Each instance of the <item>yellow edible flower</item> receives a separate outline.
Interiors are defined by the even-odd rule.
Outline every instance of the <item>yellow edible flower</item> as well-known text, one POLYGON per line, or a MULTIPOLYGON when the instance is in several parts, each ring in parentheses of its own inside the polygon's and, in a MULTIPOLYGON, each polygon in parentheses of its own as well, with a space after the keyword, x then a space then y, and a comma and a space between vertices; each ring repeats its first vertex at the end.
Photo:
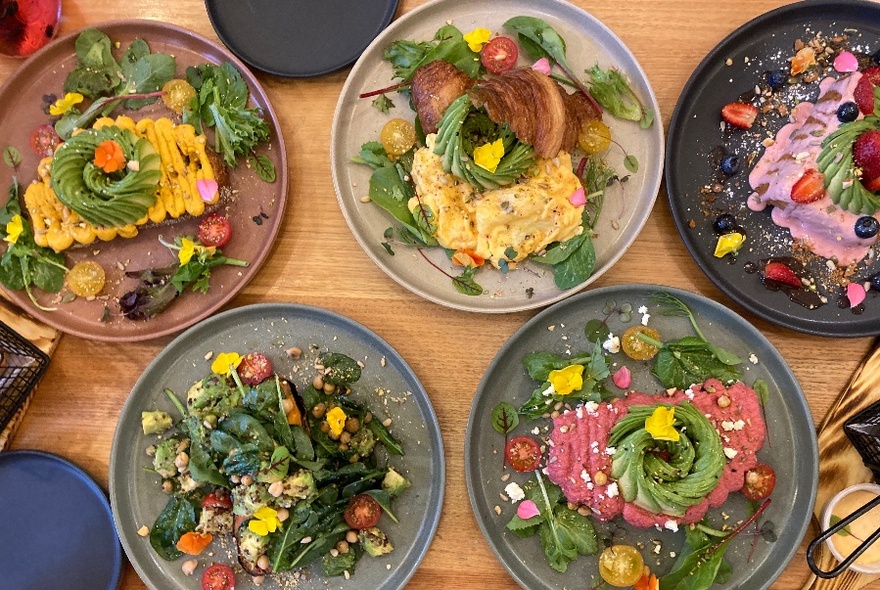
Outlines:
POLYGON ((548 378, 556 393, 562 395, 566 395, 579 390, 583 387, 583 379, 584 365, 570 365, 562 369, 550 371, 548 378))
POLYGON ((59 99, 49 107, 49 111, 52 116, 59 116, 64 114, 72 108, 73 106, 82 102, 84 98, 82 94, 78 93, 67 93, 63 98, 59 99))
POLYGON ((277 515, 277 511, 267 506, 263 506, 254 513, 253 518, 249 521, 248 526, 250 531, 260 536, 267 536, 270 532, 274 532, 281 526, 281 522, 277 515))
POLYGON ((16 213, 6 225, 5 229, 7 236, 3 239, 10 244, 15 244, 23 231, 23 222, 22 217, 16 213))
POLYGON ((343 409, 337 406, 328 411, 326 415, 326 420, 330 428, 330 433, 336 436, 340 435, 342 433, 347 417, 343 409))
POLYGON ((737 232, 732 232, 719 237, 715 248, 714 255, 717 258, 721 258, 730 253, 734 253, 740 249, 745 240, 745 236, 737 232))
POLYGON ((181 243, 181 247, 178 253, 178 257, 179 261, 182 266, 188 264, 194 255, 206 253, 210 256, 212 256, 216 250, 214 247, 206 247, 196 243, 187 238, 182 238, 181 243))
POLYGON ((485 28, 480 27, 464 35, 463 39, 467 42, 469 47, 472 51, 477 53, 481 51, 482 47, 491 39, 491 31, 485 28))
POLYGON ((656 440, 670 441, 677 442, 680 438, 680 434, 674 427, 674 407, 658 406, 650 417, 645 420, 645 428, 652 436, 656 440))
POLYGON ((219 375, 229 376, 232 370, 236 368, 241 363, 242 357, 238 353, 233 352, 229 353, 220 353, 212 363, 211 368, 212 372, 219 375))
POLYGON ((504 147, 502 139, 498 138, 495 142, 485 144, 474 149, 474 160, 476 164, 492 173, 495 172, 500 161, 504 155, 504 147))

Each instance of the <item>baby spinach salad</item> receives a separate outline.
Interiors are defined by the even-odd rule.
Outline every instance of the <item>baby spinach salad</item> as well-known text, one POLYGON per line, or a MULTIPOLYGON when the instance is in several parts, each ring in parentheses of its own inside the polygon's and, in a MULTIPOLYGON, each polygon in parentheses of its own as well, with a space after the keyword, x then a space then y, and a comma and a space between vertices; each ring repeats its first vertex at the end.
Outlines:
POLYGON ((737 536, 751 537, 744 546, 749 562, 757 544, 777 540, 773 522, 762 518, 777 478, 772 467, 758 461, 756 453, 768 438, 764 408, 770 389, 762 378, 745 385, 743 359, 712 341, 712 333, 705 334, 688 305, 673 294, 653 292, 643 306, 609 301, 599 317, 587 321, 582 329, 587 350, 578 350, 576 340, 566 335, 564 352, 537 350, 522 358, 522 368, 536 386, 527 399, 508 397, 496 405, 490 415, 492 428, 504 436, 503 499, 515 505, 513 516, 496 507, 506 531, 524 539, 535 537, 550 568, 564 574, 580 556, 597 556, 591 588, 633 587, 637 590, 706 590, 731 578, 733 571, 724 554, 737 536), (659 329, 668 330, 675 317, 688 320, 693 335, 666 340, 650 320, 651 316, 667 317, 659 329), (736 505, 726 503, 735 491, 745 496, 746 513, 735 517, 736 505), (529 476, 520 482, 512 479, 508 469, 529 476), (641 529, 653 529, 655 538, 648 542, 641 529), (707 511, 724 506, 723 519, 707 511))
POLYGON ((361 94, 362 99, 372 98, 376 110, 387 115, 408 104, 416 114, 396 116, 383 125, 379 140, 366 141, 353 162, 372 168, 367 198, 397 221, 383 233, 382 247, 392 257, 400 246, 417 248, 428 265, 447 276, 458 293, 476 297, 486 292, 479 282, 479 269, 492 268, 505 275, 528 262, 533 273, 551 272, 557 289, 566 290, 584 283, 596 269, 594 239, 606 196, 622 200, 626 180, 638 172, 639 162, 614 138, 603 114, 646 129, 653 124, 653 112, 644 106, 620 70, 594 65, 580 73, 570 64, 565 41, 546 21, 526 15, 507 19, 498 32, 479 27, 467 33, 448 22, 429 40, 395 40, 383 53, 392 70, 394 85, 361 94), (452 264, 444 270, 423 253, 425 248, 442 248, 452 264), (622 153, 622 172, 608 155, 622 153), (533 103, 535 108, 523 108, 522 101, 533 103))
POLYGON ((406 452, 384 421, 351 396, 361 375, 360 366, 351 356, 325 350, 316 357, 314 378, 301 388, 274 371, 271 361, 261 353, 220 353, 211 364, 212 372, 193 385, 182 400, 178 392, 164 390, 176 413, 148 409, 142 412, 143 433, 157 436, 146 452, 153 458, 150 470, 160 478, 162 492, 168 495, 168 502, 147 532, 149 542, 158 556, 165 560, 196 559, 206 567, 203 576, 215 575, 219 566, 230 576, 238 569, 223 563, 216 549, 233 544, 239 567, 255 578, 280 575, 315 564, 324 576, 353 576, 363 555, 378 557, 392 552, 395 517, 392 505, 411 485, 396 462, 406 452))

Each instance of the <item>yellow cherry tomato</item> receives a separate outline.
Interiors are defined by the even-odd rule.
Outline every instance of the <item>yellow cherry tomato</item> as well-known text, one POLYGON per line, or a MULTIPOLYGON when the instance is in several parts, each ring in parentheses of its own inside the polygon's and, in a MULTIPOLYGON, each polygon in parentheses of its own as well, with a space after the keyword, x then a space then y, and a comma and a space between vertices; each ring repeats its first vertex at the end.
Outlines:
POLYGON ((380 140, 384 149, 388 155, 394 158, 398 157, 402 155, 412 148, 416 140, 416 136, 415 129, 412 123, 404 119, 396 118, 391 120, 383 126, 380 135, 380 140))
POLYGON ((605 582, 616 587, 626 587, 634 585, 642 576, 644 572, 644 561, 637 548, 627 545, 614 545, 605 549, 599 557, 598 566, 600 575, 605 582))
POLYGON ((609 148, 611 141, 611 130, 603 121, 597 119, 587 121, 581 128, 578 134, 577 142, 579 147, 589 155, 593 155, 601 153, 609 148))
POLYGON ((659 342, 660 340, 660 334, 655 329, 645 326, 637 325, 631 327, 625 331, 621 338, 621 348, 626 355, 635 360, 648 360, 654 357, 660 349, 639 339, 637 335, 641 333, 659 342))
POLYGON ((178 114, 182 113, 184 107, 188 106, 191 100, 196 94, 194 87, 184 80, 180 79, 171 79, 161 88, 165 93, 162 97, 164 104, 170 109, 178 114))
POLYGON ((81 297, 87 297, 97 295, 104 287, 106 281, 105 270, 96 262, 89 260, 76 263, 69 271, 66 278, 68 289, 75 295, 81 297))

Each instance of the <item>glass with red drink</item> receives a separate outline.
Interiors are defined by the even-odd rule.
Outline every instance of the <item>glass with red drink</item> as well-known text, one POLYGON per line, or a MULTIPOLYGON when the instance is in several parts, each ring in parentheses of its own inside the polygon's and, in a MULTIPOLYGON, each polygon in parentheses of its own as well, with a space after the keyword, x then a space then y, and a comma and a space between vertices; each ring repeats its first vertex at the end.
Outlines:
POLYGON ((0 53, 12 56, 23 57, 30 55, 50 41, 56 34, 61 13, 61 0, 0 0, 0 53))

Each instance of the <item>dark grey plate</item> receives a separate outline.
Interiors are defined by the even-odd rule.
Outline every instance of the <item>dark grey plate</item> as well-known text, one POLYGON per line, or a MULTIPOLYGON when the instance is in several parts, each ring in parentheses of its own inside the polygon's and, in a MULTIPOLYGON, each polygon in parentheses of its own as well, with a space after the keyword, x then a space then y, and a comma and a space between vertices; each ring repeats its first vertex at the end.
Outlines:
MULTIPOLYGON (((521 539, 504 528, 515 512, 515 506, 499 498, 506 484, 501 478, 504 473, 512 473, 510 480, 522 484, 533 475, 501 470, 505 438, 491 426, 491 410, 503 400, 518 406, 528 399, 537 384, 529 378, 522 366, 523 356, 533 351, 549 351, 560 354, 590 349, 583 331, 587 321, 608 316, 602 309, 611 302, 616 305, 631 304, 634 310, 631 320, 625 323, 613 312, 607 323, 615 336, 642 320, 637 308, 644 304, 651 315, 648 325, 658 330, 665 341, 693 334, 687 318, 661 316, 648 296, 661 288, 688 304, 707 339, 743 358, 744 380, 750 384, 760 377, 768 383, 770 395, 766 407, 770 440, 759 453, 759 459, 773 466, 779 478, 765 517, 775 523, 778 540, 771 545, 759 540, 749 561, 752 539, 744 535, 732 541, 726 555, 733 565, 734 575, 726 589, 761 590, 770 586, 793 557, 810 522, 818 481, 818 451, 811 414, 801 388, 787 364, 764 336, 743 318, 717 303, 686 291, 650 285, 632 285, 601 288, 582 293, 544 310, 519 329, 499 351, 485 373, 474 398, 467 427, 465 449, 466 480, 473 511, 490 548, 521 587, 533 590, 583 587, 598 572, 596 556, 578 558, 563 575, 548 566, 537 537, 521 539), (502 508, 501 516, 495 513, 496 505, 502 508), (758 362, 746 360, 753 354, 758 362)), ((621 522, 614 541, 630 544, 644 543, 646 564, 657 574, 665 573, 674 561, 669 552, 679 552, 684 538, 683 532, 635 529, 621 522), (654 539, 663 542, 659 554, 650 553, 654 539)), ((625 365, 633 372, 633 388, 653 394, 664 389, 649 372, 650 364, 630 360, 622 352, 612 356, 616 366, 625 365)), ((745 498, 735 492, 721 508, 709 512, 720 529, 722 508, 735 521, 748 515, 745 498)), ((548 419, 521 425, 510 435, 527 434, 535 427, 551 425, 548 419)))
MULTIPOLYGON (((353 397, 367 404, 380 418, 392 418, 391 430, 404 446, 406 455, 389 461, 410 479, 412 486, 394 503, 399 525, 385 518, 380 522, 396 549, 386 557, 362 559, 350 581, 341 577, 324 579, 315 567, 308 580, 298 582, 297 589, 370 588, 389 590, 402 589, 420 564, 436 530, 444 492, 445 469, 441 436, 435 415, 425 390, 411 369, 390 345, 365 327, 345 317, 320 308, 291 304, 258 304, 230 310, 194 326, 172 341, 150 364, 135 385, 122 410, 114 436, 110 460, 110 498, 117 530, 127 555, 140 576, 151 590, 196 589, 203 568, 213 559, 202 557, 194 578, 181 573, 181 561, 164 562, 136 531, 143 525, 150 527, 168 500, 159 487, 159 477, 144 470, 150 465, 144 449, 156 438, 143 436, 140 424, 141 411, 160 409, 176 413, 162 389, 170 388, 181 398, 193 383, 210 373, 209 353, 262 351, 271 358, 276 372, 291 379, 300 388, 313 379, 316 350, 342 352, 365 364, 353 397), (298 362, 288 358, 284 350, 297 345, 305 352, 298 362), (380 386, 387 394, 377 397, 380 386)), ((238 567, 236 588, 255 588, 250 578, 238 567)), ((270 577, 260 589, 279 587, 270 577)))
MULTIPOLYGON (((810 310, 790 300, 784 292, 771 292, 764 288, 757 273, 749 274, 743 269, 746 262, 790 254, 791 237, 787 229, 776 227, 770 219, 770 207, 759 213, 749 211, 744 202, 751 192, 748 183, 748 165, 728 183, 716 205, 718 211, 732 211, 747 233, 747 243, 735 264, 728 257, 720 260, 713 257, 716 239, 711 226, 716 215, 703 216, 700 189, 717 177, 717 167, 712 161, 712 152, 725 142, 719 127, 721 108, 755 87, 767 70, 787 68, 795 39, 808 40, 819 31, 829 36, 847 32, 853 46, 870 54, 880 48, 880 4, 864 1, 819 0, 795 3, 762 15, 734 31, 709 53, 696 69, 681 93, 668 129, 665 174, 667 191, 674 220, 685 244, 699 266, 720 289, 740 305, 764 319, 787 328, 818 335, 853 337, 880 334, 880 301, 875 290, 868 294, 862 314, 837 305, 843 294, 842 289, 828 289, 829 302, 816 310, 810 310)), ((728 147, 740 153, 742 162, 751 150, 764 151, 757 141, 745 146, 735 142, 742 134, 734 133, 728 141, 728 147)), ((880 258, 876 257, 871 265, 861 264, 854 279, 865 279, 880 270, 880 258)), ((820 279, 828 274, 822 258, 808 265, 809 274, 820 279)), ((775 134, 787 119, 780 119, 766 128, 775 134)), ((812 98, 819 94, 816 82, 812 98)))
POLYGON ((206 8, 212 24, 221 41, 237 56, 252 67, 281 77, 311 77, 332 72, 354 62, 369 44, 392 20, 399 0, 260 0, 255 2, 238 0, 205 0, 206 8))
POLYGON ((64 588, 68 590, 115 590, 120 582, 122 570, 122 551, 115 533, 109 504, 105 493, 91 477, 78 466, 59 456, 41 451, 22 450, 0 453, 0 548, 0 569, 3 573, 2 587, 19 590, 41 590, 49 588, 64 588))

